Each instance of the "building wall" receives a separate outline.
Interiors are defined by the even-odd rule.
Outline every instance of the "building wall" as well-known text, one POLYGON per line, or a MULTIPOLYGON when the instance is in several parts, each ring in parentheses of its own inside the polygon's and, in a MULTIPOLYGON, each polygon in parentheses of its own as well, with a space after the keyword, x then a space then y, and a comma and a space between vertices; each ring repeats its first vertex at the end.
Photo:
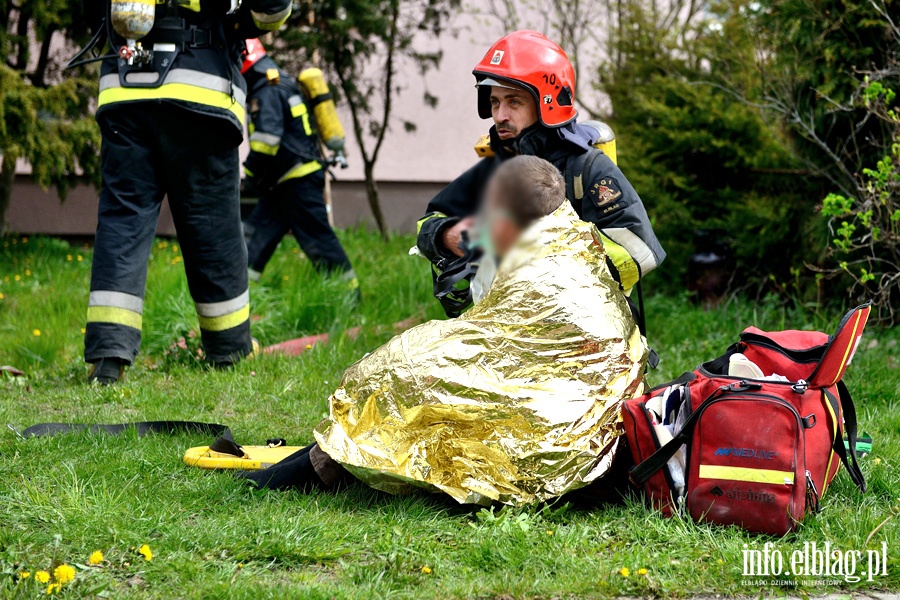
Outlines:
MULTIPOLYGON (((43 234, 67 236, 90 236, 96 231, 98 194, 92 186, 79 186, 71 190, 63 204, 54 190, 44 191, 25 176, 18 176, 14 186, 11 202, 6 217, 8 231, 24 234, 43 234)), ((380 182, 382 209, 389 228, 393 231, 406 233, 415 232, 416 221, 423 215, 428 200, 446 184, 438 182, 387 182, 380 182)), ((341 228, 361 224, 374 225, 362 181, 341 181, 332 183, 334 225, 341 228)), ((164 201, 157 230, 160 235, 174 235, 175 231, 168 205, 164 201)))
MULTIPOLYGON (((471 71, 495 40, 506 33, 496 18, 478 13, 484 7, 473 2, 464 4, 464 10, 454 18, 443 35, 437 38, 424 35, 415 41, 418 49, 444 52, 439 68, 421 76, 414 64, 401 64, 399 68, 393 118, 375 169, 381 192, 383 209, 389 226, 394 231, 412 232, 429 198, 444 185, 479 160, 472 147, 478 136, 487 132, 491 123, 477 117, 474 81, 471 71), (438 105, 432 109, 422 100, 425 90, 438 98, 438 105), (415 123, 416 131, 406 131, 402 121, 415 123)), ((7 216, 7 227, 10 231, 64 235, 92 235, 96 225, 96 191, 88 186, 72 189, 65 203, 61 203, 54 192, 45 192, 28 180, 29 166, 22 161, 7 216)), ((345 106, 338 106, 348 137, 347 143, 350 168, 336 172, 338 180, 333 183, 335 224, 340 227, 372 222, 363 187, 363 171, 359 147, 350 132, 350 118, 345 106)), ((537 2, 514 0, 520 8, 517 17, 518 27, 545 30, 547 19, 537 2)), ((596 67, 599 44, 584 43, 581 51, 586 67, 582 69, 582 77, 596 67)), ((604 102, 588 80, 578 82, 579 94, 595 107, 604 102)), ((166 234, 174 232, 170 213, 165 206, 160 216, 159 231, 166 234)), ((52 49, 56 59, 64 60, 72 50, 60 44, 52 49)), ((241 154, 247 155, 246 141, 241 154)))

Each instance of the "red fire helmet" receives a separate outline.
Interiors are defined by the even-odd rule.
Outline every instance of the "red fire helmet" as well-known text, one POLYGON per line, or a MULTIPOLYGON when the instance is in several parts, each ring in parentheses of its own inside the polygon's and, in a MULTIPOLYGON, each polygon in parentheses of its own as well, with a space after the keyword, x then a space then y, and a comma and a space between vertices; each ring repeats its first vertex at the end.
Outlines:
POLYGON ((578 116, 573 104, 575 93, 575 71, 568 57, 561 47, 539 32, 528 30, 519 30, 500 38, 488 51, 473 71, 477 81, 478 93, 478 112, 481 119, 491 118, 490 86, 512 84, 529 90, 537 103, 539 118, 543 126, 558 127, 570 122, 578 116))
POLYGON ((244 74, 260 59, 266 55, 266 50, 261 41, 258 38, 246 39, 246 48, 243 54, 243 62, 241 68, 241 73, 244 74))

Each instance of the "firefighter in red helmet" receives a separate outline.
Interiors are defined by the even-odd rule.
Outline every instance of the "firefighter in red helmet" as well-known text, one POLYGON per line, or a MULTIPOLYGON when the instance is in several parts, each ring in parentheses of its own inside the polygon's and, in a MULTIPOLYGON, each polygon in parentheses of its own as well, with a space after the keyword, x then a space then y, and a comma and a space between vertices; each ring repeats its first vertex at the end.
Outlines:
POLYGON ((315 121, 295 80, 279 69, 258 39, 249 39, 247 43, 241 70, 248 88, 249 136, 250 152, 244 164, 244 192, 252 190, 259 194, 259 202, 244 227, 249 236, 248 245, 249 278, 257 280, 282 239, 290 229, 299 244, 317 270, 342 275, 351 289, 358 291, 358 281, 347 256, 329 222, 324 196, 326 161, 320 152, 315 121))
POLYGON ((494 156, 483 159, 452 182, 428 203, 426 215, 419 221, 417 247, 434 265, 435 291, 450 316, 456 316, 468 301, 464 283, 447 278, 456 288, 440 291, 445 269, 471 276, 473 270, 457 267, 467 257, 466 234, 472 226, 486 181, 500 162, 516 155, 536 155, 554 164, 565 177, 567 197, 580 217, 597 225, 601 232, 611 267, 623 288, 629 292, 643 276, 657 267, 665 259, 665 253, 655 235, 640 197, 613 161, 593 146, 598 135, 595 129, 578 124, 574 102, 576 82, 574 68, 562 48, 537 31, 515 31, 497 41, 473 70, 476 79, 478 115, 483 119, 492 118, 494 123, 490 131, 490 145, 494 156))

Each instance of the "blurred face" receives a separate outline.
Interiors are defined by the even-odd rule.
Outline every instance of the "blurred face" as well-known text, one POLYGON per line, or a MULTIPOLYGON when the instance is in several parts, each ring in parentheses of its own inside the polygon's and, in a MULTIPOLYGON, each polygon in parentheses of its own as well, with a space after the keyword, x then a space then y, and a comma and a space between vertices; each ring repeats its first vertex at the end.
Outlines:
POLYGON ((527 128, 533 125, 538 121, 537 106, 531 94, 526 89, 511 89, 491 86, 490 100, 493 120, 500 138, 505 140, 514 138, 527 128))
POLYGON ((503 257, 512 247, 522 234, 522 230, 507 209, 500 206, 497 197, 496 182, 492 180, 488 185, 485 201, 483 208, 478 218, 480 226, 489 239, 496 257, 503 257))

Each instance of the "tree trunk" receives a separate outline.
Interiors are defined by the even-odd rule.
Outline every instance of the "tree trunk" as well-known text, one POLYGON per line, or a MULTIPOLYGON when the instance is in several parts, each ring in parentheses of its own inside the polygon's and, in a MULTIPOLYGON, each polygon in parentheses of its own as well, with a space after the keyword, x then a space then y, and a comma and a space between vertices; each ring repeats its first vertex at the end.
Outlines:
POLYGON ((17 161, 7 153, 0 161, 0 235, 5 231, 5 214, 9 205, 12 191, 12 187, 14 180, 17 161))
POLYGON ((377 184, 374 175, 374 164, 370 162, 366 161, 364 165, 365 181, 368 202, 374 218, 382 238, 386 241, 388 240, 388 232, 380 205, 379 192, 377 184))

